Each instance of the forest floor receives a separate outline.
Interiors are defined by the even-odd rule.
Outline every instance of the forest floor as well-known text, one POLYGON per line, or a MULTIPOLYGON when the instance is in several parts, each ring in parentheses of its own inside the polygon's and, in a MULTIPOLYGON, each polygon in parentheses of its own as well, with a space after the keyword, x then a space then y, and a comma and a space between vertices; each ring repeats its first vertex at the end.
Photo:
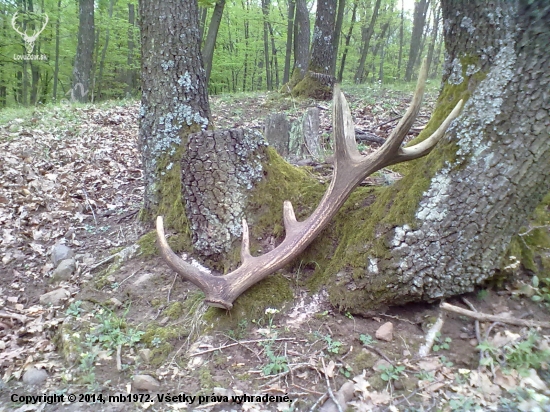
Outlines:
MULTIPOLYGON (((255 319, 230 319, 228 326, 214 316, 206 319, 202 296, 193 285, 179 280, 157 255, 145 256, 132 246, 153 228, 136 220, 143 194, 140 157, 137 145, 139 102, 116 102, 99 105, 69 105, 0 112, 0 362, 0 411, 168 411, 191 410, 218 411, 339 411, 332 398, 341 399, 346 411, 550 411, 550 354, 548 329, 532 329, 495 322, 476 322, 470 317, 440 311, 439 302, 407 305, 369 313, 339 313, 331 307, 324 292, 313 293, 296 286, 294 299, 280 308, 264 307, 255 319), (76 267, 72 276, 53 277, 52 246, 60 242, 74 250, 76 267), (429 356, 419 359, 418 352, 440 317, 444 322, 429 356), (63 403, 52 399, 23 398, 43 394, 63 396, 63 403), (52 290, 59 294, 52 305, 43 297, 52 290), (136 386, 150 390, 136 391, 136 386)), ((211 97, 211 107, 216 127, 252 127, 262 129, 265 115, 284 111, 291 120, 298 120, 311 105, 321 108, 321 135, 331 136, 331 103, 295 100, 271 92, 211 97)), ((499 285, 489 284, 470 295, 447 300, 452 305, 475 308, 478 312, 543 321, 549 319, 549 308, 531 297, 549 298, 550 294, 518 266, 514 277, 499 285)), ((348 95, 357 127, 385 138, 410 101, 410 92, 365 87, 348 95)), ((420 131, 428 118, 438 92, 429 95, 411 137, 420 131)), ((288 272, 282 274, 291 279, 300 274, 288 272)))

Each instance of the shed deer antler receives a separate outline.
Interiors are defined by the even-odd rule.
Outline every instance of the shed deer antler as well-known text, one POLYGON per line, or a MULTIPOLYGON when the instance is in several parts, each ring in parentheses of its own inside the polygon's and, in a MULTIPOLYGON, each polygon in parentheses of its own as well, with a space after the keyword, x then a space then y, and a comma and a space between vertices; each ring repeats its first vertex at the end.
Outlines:
POLYGON ((334 88, 333 107, 333 128, 335 136, 335 158, 332 182, 314 212, 305 220, 300 222, 296 220, 293 208, 289 201, 285 201, 283 213, 285 232, 285 238, 279 246, 263 255, 255 257, 250 254, 248 226, 244 218, 241 255, 241 265, 232 272, 222 276, 215 276, 187 263, 172 251, 165 238, 162 215, 157 217, 156 226, 160 254, 171 268, 201 289, 205 294, 206 303, 212 306, 229 309, 236 298, 253 285, 284 266, 298 256, 328 224, 358 184, 371 174, 387 166, 421 157, 428 154, 445 132, 451 122, 460 112, 462 105, 461 100, 436 131, 427 139, 411 147, 400 147, 417 115, 421 104, 428 67, 424 61, 419 77, 415 93, 410 106, 396 128, 378 151, 367 156, 361 155, 357 149, 353 122, 348 104, 338 85, 334 88))

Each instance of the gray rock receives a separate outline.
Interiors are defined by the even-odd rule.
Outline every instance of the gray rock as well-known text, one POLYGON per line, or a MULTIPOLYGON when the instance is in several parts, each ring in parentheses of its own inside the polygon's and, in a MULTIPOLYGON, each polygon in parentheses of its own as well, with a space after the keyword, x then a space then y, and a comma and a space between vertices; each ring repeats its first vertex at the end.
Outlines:
MULTIPOLYGON (((346 406, 348 402, 352 400, 355 391, 353 381, 346 381, 342 386, 335 394, 336 399, 340 405, 342 410, 346 410, 346 406)), ((320 412, 338 412, 338 407, 330 397, 320 409, 320 412)))
POLYGON ((70 292, 65 289, 61 288, 44 294, 40 296, 40 303, 44 305, 50 304, 54 306, 58 306, 62 301, 67 299, 70 295, 70 292))
POLYGON ((28 369, 24 374, 22 379, 24 383, 28 384, 29 385, 40 385, 45 382, 45 381, 48 377, 48 375, 46 371, 42 369, 38 369, 33 367, 33 368, 28 369))
POLYGON ((55 269, 52 275, 52 278, 57 281, 65 280, 69 279, 76 269, 76 262, 72 257, 67 259, 61 260, 55 269))
POLYGON ((132 385, 134 390, 156 391, 160 389, 160 383, 156 379, 149 375, 135 375, 133 379, 133 383, 132 385))
POLYGON ((122 306, 124 304, 121 301, 116 298, 112 297, 114 298, 109 299, 109 301, 113 306, 118 308, 122 306))
POLYGON ((142 349, 139 351, 139 355, 142 360, 147 363, 151 360, 152 352, 150 349, 142 349))
POLYGON ((54 266, 57 266, 59 262, 63 260, 73 258, 74 254, 73 250, 65 245, 61 244, 57 244, 53 247, 51 256, 54 266))

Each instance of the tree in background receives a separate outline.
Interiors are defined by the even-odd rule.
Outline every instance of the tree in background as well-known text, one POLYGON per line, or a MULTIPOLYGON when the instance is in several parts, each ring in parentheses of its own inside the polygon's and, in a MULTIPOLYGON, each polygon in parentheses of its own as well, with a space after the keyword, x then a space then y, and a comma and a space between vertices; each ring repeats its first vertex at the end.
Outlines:
POLYGON ((319 0, 317 3, 317 10, 309 62, 307 71, 304 78, 292 88, 292 94, 296 96, 309 97, 320 99, 329 99, 332 95, 332 87, 334 83, 335 59, 334 35, 336 18, 337 4, 336 0, 319 0))
POLYGON ((413 24, 408 58, 405 75, 405 81, 411 81, 415 65, 420 61, 420 54, 423 35, 430 0, 419 0, 415 5, 413 24))
POLYGON ((94 45, 95 34, 94 19, 94 0, 79 0, 79 17, 78 42, 73 71, 73 76, 71 98, 84 103, 88 100, 92 84, 92 69, 94 45))
POLYGON ((225 0, 218 0, 214 8, 209 26, 207 35, 202 51, 204 66, 206 73, 206 81, 208 85, 208 83, 212 69, 212 66, 215 46, 219 28, 222 18, 225 5, 225 0))
POLYGON ((181 157, 189 134, 207 129, 210 125, 210 115, 205 75, 200 49, 198 25, 198 9, 196 1, 158 2, 140 0, 141 55, 142 91, 139 136, 139 146, 142 154, 145 184, 143 218, 149 219, 159 214, 165 215, 168 224, 181 230, 186 230, 186 226, 182 221, 185 217, 181 196, 181 157))

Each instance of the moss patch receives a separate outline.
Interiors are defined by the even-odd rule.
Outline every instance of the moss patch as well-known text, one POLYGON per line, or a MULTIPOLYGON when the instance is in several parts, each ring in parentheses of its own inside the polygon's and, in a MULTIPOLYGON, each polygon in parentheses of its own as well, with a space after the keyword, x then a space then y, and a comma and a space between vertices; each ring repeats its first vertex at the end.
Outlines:
POLYGON ((549 233, 550 221, 550 193, 545 196, 543 200, 536 209, 529 221, 529 226, 520 228, 520 234, 514 236, 502 264, 502 271, 507 272, 505 268, 513 260, 512 256, 516 258, 520 261, 524 268, 538 274, 545 275, 550 273, 550 237, 549 233))
POLYGON ((318 80, 312 77, 308 74, 292 88, 292 97, 312 98, 318 100, 330 100, 332 97, 332 88, 327 86, 323 84, 318 80))
POLYGON ((278 308, 293 298, 293 292, 289 281, 281 275, 276 274, 268 277, 252 287, 242 294, 234 303, 233 309, 230 311, 212 307, 208 309, 203 318, 208 325, 219 330, 226 330, 236 328, 242 319, 261 319, 265 314, 265 309, 269 307, 278 308))

